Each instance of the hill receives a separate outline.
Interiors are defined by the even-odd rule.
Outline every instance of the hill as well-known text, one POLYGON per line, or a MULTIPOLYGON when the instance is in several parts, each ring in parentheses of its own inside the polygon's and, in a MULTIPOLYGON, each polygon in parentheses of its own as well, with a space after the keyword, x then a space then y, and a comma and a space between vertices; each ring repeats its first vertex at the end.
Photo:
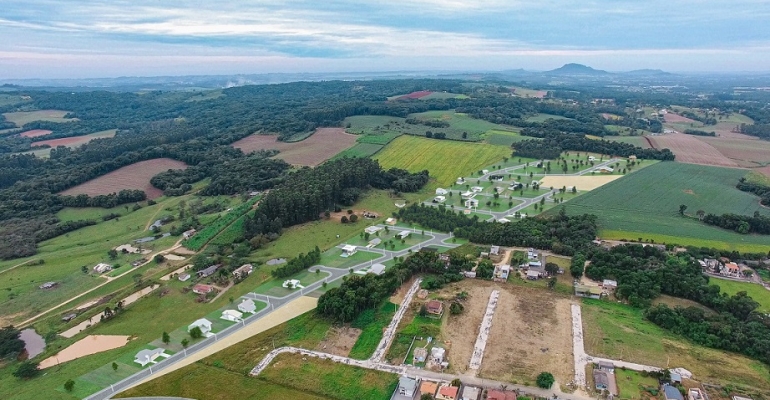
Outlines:
POLYGON ((559 68, 550 71, 546 71, 546 74, 551 75, 590 75, 601 76, 610 74, 606 71, 602 70, 598 70, 585 65, 574 63, 568 63, 559 68))

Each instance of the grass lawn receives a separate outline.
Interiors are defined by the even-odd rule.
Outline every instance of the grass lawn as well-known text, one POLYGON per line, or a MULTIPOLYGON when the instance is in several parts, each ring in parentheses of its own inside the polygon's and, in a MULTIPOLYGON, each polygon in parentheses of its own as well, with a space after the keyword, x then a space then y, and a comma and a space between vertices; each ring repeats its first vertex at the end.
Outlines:
POLYGON ((448 185, 455 181, 458 177, 465 176, 472 171, 476 171, 510 156, 512 150, 505 146, 498 146, 481 143, 467 143, 445 140, 428 139, 411 136, 404 136, 398 138, 389 144, 375 156, 383 167, 388 168, 395 167, 402 168, 415 172, 427 169, 437 185, 448 185))
POLYGON ((737 190, 734 186, 746 172, 742 170, 668 162, 660 162, 637 171, 622 178, 606 184, 569 202, 564 208, 570 215, 589 213, 598 215, 598 224, 602 238, 653 239, 657 243, 692 245, 766 253, 770 248, 766 235, 746 235, 703 224, 695 218, 683 217, 678 213, 679 204, 687 205, 687 215, 694 215, 697 210, 715 214, 732 213, 751 216, 756 210, 761 214, 770 215, 770 211, 759 206, 757 196, 737 190))
POLYGON ((766 313, 770 312, 770 292, 759 284, 746 282, 741 282, 723 279, 711 278, 709 283, 713 285, 718 285, 721 289, 721 291, 729 295, 733 295, 741 291, 745 291, 751 297, 760 304, 757 310, 758 311, 766 313))
POLYGON ((641 376, 638 372, 629 370, 616 369, 615 372, 619 394, 618 398, 622 399, 639 400, 645 400, 651 397, 649 392, 643 389, 645 388, 658 388, 658 381, 654 378, 641 376))
POLYGON ((371 356, 382 338, 383 329, 389 324, 399 306, 390 302, 385 302, 378 310, 367 310, 361 313, 351 324, 351 327, 363 330, 349 353, 349 357, 356 359, 367 359, 371 356))
POLYGON ((691 371, 701 381, 707 382, 729 384, 751 387, 766 393, 770 390, 770 371, 766 365, 737 354, 702 347, 691 343, 685 339, 671 333, 644 319, 642 310, 617 303, 597 300, 583 299, 582 312, 586 352, 591 355, 663 367, 684 367, 691 371))
POLYGON ((341 257, 342 249, 334 248, 327 251, 322 254, 320 264, 327 267, 332 268, 346 269, 351 268, 357 265, 377 258, 383 255, 379 253, 368 252, 359 250, 354 254, 348 257, 341 257))
POLYGON ((275 278, 261 285, 254 290, 254 293, 265 294, 280 297, 288 295, 300 289, 293 289, 283 288, 282 285, 284 281, 294 279, 299 280, 302 286, 307 286, 318 281, 323 279, 330 274, 323 272, 316 273, 305 270, 286 278, 275 278))

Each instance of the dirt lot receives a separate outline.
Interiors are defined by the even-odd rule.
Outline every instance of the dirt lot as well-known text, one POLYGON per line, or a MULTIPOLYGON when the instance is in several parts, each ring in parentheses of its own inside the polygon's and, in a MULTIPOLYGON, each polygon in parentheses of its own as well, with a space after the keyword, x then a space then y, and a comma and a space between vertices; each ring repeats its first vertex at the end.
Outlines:
POLYGON ((185 169, 187 165, 179 161, 167 158, 156 159, 138 162, 122 168, 61 192, 60 194, 68 195, 87 194, 91 196, 98 195, 105 195, 125 189, 135 189, 144 190, 148 198, 152 199, 162 196, 162 190, 153 187, 150 183, 150 179, 155 175, 169 169, 185 169))
POLYGON ((728 158, 736 162, 739 166, 753 168, 765 165, 770 164, 770 142, 766 141, 758 140, 730 139, 722 137, 698 137, 698 139, 707 143, 715 148, 722 154, 728 158))
POLYGON ((559 188, 565 186, 574 186, 579 191, 589 191, 597 188, 622 177, 622 175, 597 175, 595 176, 546 176, 541 181, 542 187, 550 187, 559 188))
POLYGON ((315 350, 325 352, 331 354, 347 357, 350 351, 357 340, 361 333, 360 329, 345 327, 332 327, 327 333, 325 338, 319 343, 315 350))
POLYGON ((652 136, 648 138, 656 149, 669 148, 676 156, 676 161, 680 162, 705 165, 710 165, 728 167, 738 167, 738 164, 721 153, 716 148, 692 135, 677 133, 658 136, 652 136))
POLYGON ((330 158, 355 144, 357 136, 345 133, 344 128, 318 128, 315 133, 303 141, 290 143, 278 142, 276 136, 264 135, 251 135, 232 144, 246 153, 264 149, 277 149, 281 153, 276 157, 294 165, 315 166, 330 158))
POLYGON ((33 146, 40 146, 47 145, 53 148, 60 146, 64 146, 73 148, 78 147, 95 139, 106 138, 110 138, 115 136, 116 130, 112 130, 102 131, 86 135, 63 138, 38 141, 32 143, 33 146))
POLYGON ((27 137, 31 138, 48 135, 49 134, 53 132, 49 130, 45 130, 37 129, 35 130, 31 130, 23 132, 19 135, 22 137, 27 137))

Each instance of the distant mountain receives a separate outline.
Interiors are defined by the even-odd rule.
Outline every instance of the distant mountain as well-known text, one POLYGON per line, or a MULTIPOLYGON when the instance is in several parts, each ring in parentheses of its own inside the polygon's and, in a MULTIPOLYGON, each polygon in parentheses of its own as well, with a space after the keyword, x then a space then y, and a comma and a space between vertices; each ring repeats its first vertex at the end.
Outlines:
POLYGON ((574 63, 569 63, 559 68, 549 71, 544 72, 549 75, 595 75, 593 76, 608 75, 609 72, 602 70, 598 70, 585 65, 574 63))

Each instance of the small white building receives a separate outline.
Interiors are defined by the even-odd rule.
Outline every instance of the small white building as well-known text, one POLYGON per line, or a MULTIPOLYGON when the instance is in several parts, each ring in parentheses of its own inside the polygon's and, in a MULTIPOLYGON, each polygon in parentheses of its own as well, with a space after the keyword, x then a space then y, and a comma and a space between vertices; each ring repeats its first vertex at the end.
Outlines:
POLYGON ((178 276, 178 280, 182 282, 184 282, 190 279, 190 274, 186 273, 182 273, 178 276))
POLYGON ((480 186, 473 186, 472 188, 471 186, 471 191, 475 193, 483 192, 484 188, 480 186))
POLYGON ((370 226, 366 228, 365 228, 364 232, 367 233, 369 233, 371 235, 375 234, 380 231, 384 229, 383 228, 378 226, 370 226))
POLYGON ((411 232, 407 231, 401 231, 396 235, 398 239, 405 239, 410 236, 411 232))
POLYGON ((249 299, 244 299, 237 307, 240 312, 245 313, 252 313, 252 314, 256 312, 256 306, 253 300, 249 299))
POLYGON ((381 275, 385 272, 386 266, 382 264, 378 263, 377 263, 375 264, 374 264, 369 268, 368 273, 371 273, 377 275, 381 275))
POLYGON ((300 289, 304 288, 300 281, 295 279, 290 279, 292 280, 287 280, 283 282, 282 286, 283 288, 294 289, 300 288, 300 289))
POLYGON ((472 198, 475 196, 475 193, 470 191, 466 191, 466 192, 461 193, 461 197, 465 199, 472 198))
POLYGON ((589 156, 588 159, 589 163, 590 162, 596 161, 596 157, 592 156, 589 156))
POLYGON ((396 224, 397 223, 397 219, 390 217, 391 218, 387 218, 385 222, 387 225, 391 225, 391 226, 396 224))
POLYGON ((436 195, 440 195, 443 196, 448 194, 448 190, 443 188, 437 188, 435 192, 436 195))
POLYGON ((464 178, 460 177, 458 177, 456 181, 456 184, 459 185, 464 183, 465 182, 464 178))
POLYGON ((473 208, 478 207, 479 203, 478 199, 473 198, 465 200, 464 204, 466 208, 473 208))
POLYGON ((600 173, 610 173, 614 172, 614 169, 610 167, 604 166, 597 169, 600 173))
POLYGON ((354 245, 344 245, 342 249, 341 257, 347 257, 351 256, 357 252, 357 247, 354 245))
POLYGON ((195 229, 191 229, 186 231, 182 234, 184 239, 188 239, 195 235, 196 234, 196 230, 195 229))
POLYGON ((431 356, 434 362, 438 364, 439 364, 444 361, 444 359, 446 351, 444 348, 438 347, 433 347, 431 350, 431 356))
POLYGON ((433 200, 434 203, 444 203, 446 201, 446 197, 444 196, 435 196, 433 200))
POLYGON ((93 267, 93 271, 99 274, 100 274, 111 271, 112 270, 112 266, 108 264, 104 263, 100 263, 93 267))
POLYGON ((242 313, 238 311, 232 310, 224 310, 221 315, 220 319, 226 320, 234 322, 241 322, 242 320, 242 313))
POLYGON ((506 218, 501 218, 497 220, 497 222, 502 223, 507 223, 512 222, 508 219, 506 218))
POLYGON ((482 173, 485 175, 489 173, 489 170, 485 169, 484 170, 483 168, 482 173))
POLYGON ((207 337, 211 335, 210 334, 212 329, 212 325, 211 321, 210 321, 205 318, 202 318, 195 321, 189 325, 187 331, 190 331, 196 327, 200 328, 201 332, 207 337))
POLYGON ((494 275, 494 280, 497 281, 506 281, 508 278, 510 273, 511 267, 510 265, 497 265, 499 266, 495 266, 494 275))
POLYGON ((139 351, 135 356, 134 362, 141 365, 143 367, 151 363, 156 363, 156 359, 162 356, 166 356, 163 348, 150 349, 152 350, 147 349, 139 351))

